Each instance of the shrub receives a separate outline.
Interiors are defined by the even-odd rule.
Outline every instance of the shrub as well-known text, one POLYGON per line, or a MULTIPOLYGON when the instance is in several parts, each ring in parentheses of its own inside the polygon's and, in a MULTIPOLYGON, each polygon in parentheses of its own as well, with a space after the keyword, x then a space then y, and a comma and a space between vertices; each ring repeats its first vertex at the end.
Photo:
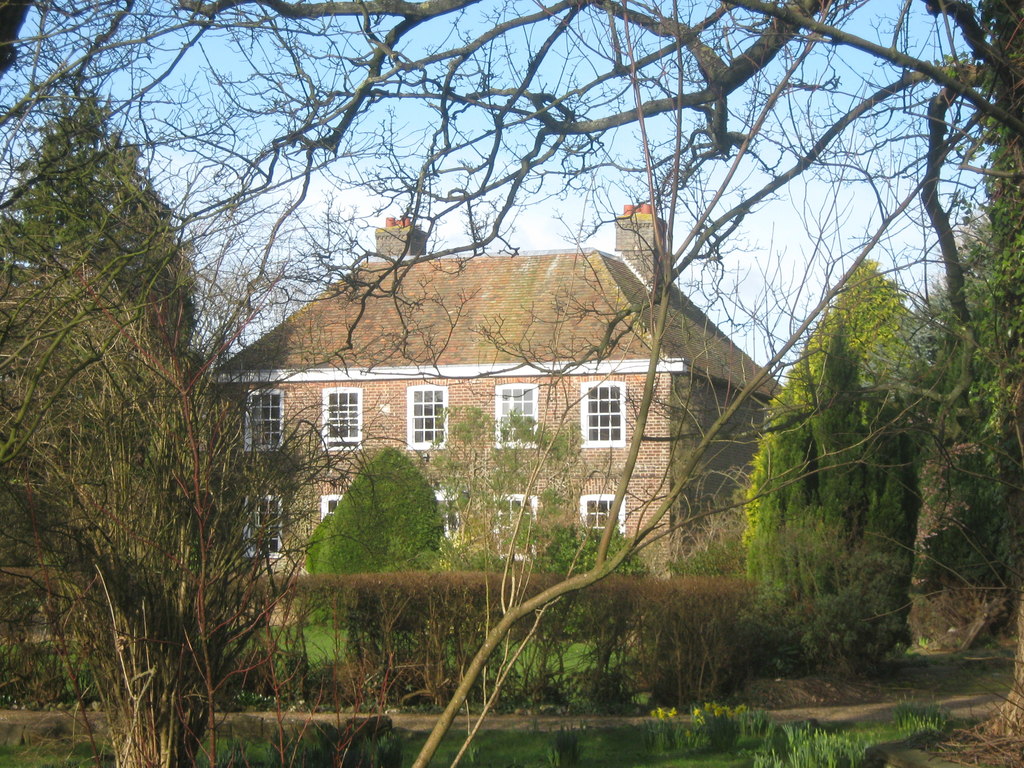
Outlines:
POLYGON ((443 524, 433 489, 422 473, 404 452, 388 447, 376 455, 356 477, 336 508, 316 529, 310 543, 306 568, 312 573, 357 573, 406 570, 424 566, 434 557, 440 546, 443 524))
MULTIPOLYGON (((509 641, 514 644, 533 632, 528 646, 513 665, 501 689, 500 707, 526 708, 547 704, 604 712, 635 711, 636 692, 652 690, 660 700, 676 704, 724 694, 748 675, 752 634, 745 630, 744 612, 753 593, 749 584, 738 580, 708 579, 658 580, 613 576, 585 591, 567 596, 548 607, 535 631, 530 620, 515 626, 509 641)), ((501 617, 502 590, 510 587, 497 573, 409 573, 306 576, 299 581, 288 631, 290 637, 308 636, 304 623, 318 639, 319 659, 309 661, 303 686, 290 684, 289 690, 301 688, 308 703, 327 701, 339 706, 380 707, 388 704, 445 703, 474 654, 486 627, 501 617)), ((527 597, 553 583, 558 577, 534 574, 524 589, 527 597)), ((486 685, 488 691, 497 671, 491 667, 486 685)), ((287 669, 274 672, 287 679, 287 669)))
POLYGON ((894 648, 908 641, 906 579, 909 564, 907 555, 872 541, 852 547, 821 529, 790 530, 777 539, 777 559, 786 569, 789 588, 763 586, 760 594, 762 621, 767 637, 774 637, 767 647, 776 649, 776 656, 766 665, 783 672, 802 672, 815 669, 864 670, 875 666, 894 648))
POLYGON ((804 357, 794 365, 772 411, 772 426, 761 440, 755 459, 747 506, 748 570, 786 610, 799 612, 811 626, 800 637, 808 656, 825 668, 875 663, 905 637, 906 608, 920 499, 915 468, 918 448, 911 439, 898 393, 890 389, 893 363, 906 353, 900 330, 906 313, 896 284, 883 275, 877 264, 867 262, 858 268, 847 290, 833 302, 808 341, 804 357), (853 614, 860 599, 869 599, 872 605, 853 614))
MULTIPOLYGON (((543 573, 566 574, 583 572, 593 568, 596 562, 597 549, 602 531, 574 526, 559 525, 551 528, 546 538, 547 539, 533 565, 535 571, 543 573)), ((615 573, 622 575, 646 575, 648 571, 646 566, 639 556, 634 555, 625 560, 615 573)), ((614 552, 625 544, 624 538, 616 530, 613 534, 609 552, 614 552)))
POLYGON ((751 675, 760 641, 752 635, 745 617, 755 595, 753 585, 744 580, 717 578, 675 578, 666 580, 644 580, 638 602, 641 617, 638 623, 637 662, 641 688, 650 691, 655 702, 677 706, 732 690, 751 675))

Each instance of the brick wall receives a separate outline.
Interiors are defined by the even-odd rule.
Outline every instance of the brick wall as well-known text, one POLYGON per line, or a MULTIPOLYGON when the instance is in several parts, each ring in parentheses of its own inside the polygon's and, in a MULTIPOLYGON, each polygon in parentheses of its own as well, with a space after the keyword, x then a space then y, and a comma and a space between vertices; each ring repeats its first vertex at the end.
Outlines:
POLYGON ((694 374, 675 376, 670 417, 675 435, 672 464, 675 480, 686 483, 686 490, 673 516, 673 553, 686 540, 689 521, 730 509, 735 509, 737 491, 744 487, 766 412, 765 403, 754 397, 743 404, 712 441, 702 449, 701 444, 709 430, 739 394, 739 389, 728 382, 694 374), (687 469, 695 458, 696 463, 687 475, 687 469))
MULTIPOLYGON (((626 387, 625 447, 580 447, 580 494, 613 494, 634 432, 643 387, 644 375, 631 374, 620 376, 581 376, 456 379, 429 379, 285 383, 276 388, 282 393, 286 431, 319 431, 322 426, 322 390, 339 386, 359 388, 362 392, 363 440, 361 447, 329 451, 330 468, 321 484, 300 498, 289 512, 289 530, 298 538, 308 536, 319 520, 321 494, 341 494, 366 458, 384 446, 407 448, 408 392, 411 386, 430 385, 448 388, 448 406, 455 419, 463 408, 477 408, 494 418, 496 387, 506 384, 537 384, 539 421, 552 429, 560 427, 579 437, 582 428, 580 411, 585 385, 614 381, 626 387)), ((667 492, 670 480, 672 379, 668 374, 659 374, 656 384, 655 403, 650 412, 636 467, 628 487, 625 501, 627 534, 633 533, 656 513, 667 492)), ((445 448, 412 451, 429 477, 434 473, 436 455, 445 448)), ((540 477, 536 488, 522 490, 535 496, 544 490, 545 478, 540 477)), ((578 520, 578 504, 568 511, 569 523, 578 520)), ((495 450, 493 439, 479 448, 485 454, 495 450)), ((668 555, 661 553, 652 562, 664 562, 668 555)))

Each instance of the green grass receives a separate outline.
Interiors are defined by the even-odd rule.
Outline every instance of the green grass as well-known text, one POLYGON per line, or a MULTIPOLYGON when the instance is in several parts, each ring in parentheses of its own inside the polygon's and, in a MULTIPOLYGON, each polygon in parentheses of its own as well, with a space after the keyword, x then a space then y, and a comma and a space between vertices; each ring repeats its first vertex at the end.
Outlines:
MULTIPOLYGON (((606 729, 589 729, 581 731, 580 741, 581 751, 580 765, 590 768, 751 768, 756 752, 763 742, 759 738, 741 737, 735 749, 726 754, 713 753, 705 749, 695 751, 677 750, 656 754, 649 753, 644 747, 641 728, 631 726, 606 729)), ((462 764, 470 768, 547 768, 548 756, 556 737, 554 733, 510 731, 485 731, 478 735, 471 748, 472 760, 464 758, 462 764)), ((870 723, 843 729, 858 733, 870 742, 879 743, 897 738, 897 731, 892 724, 870 723)), ((450 734, 439 751, 435 764, 448 765, 462 743, 458 734, 450 734)), ((423 743, 423 738, 409 739, 406 751, 407 765, 423 743)))
POLYGON ((10 746, 0 745, 0 764, 6 768, 55 768, 96 766, 90 745, 83 743, 72 745, 65 742, 55 741, 36 745, 14 747, 10 746))
MULTIPOLYGON (((641 727, 624 726, 607 729, 586 729, 579 731, 580 755, 578 765, 590 768, 751 768, 762 740, 744 735, 728 754, 713 753, 706 749, 694 751, 679 749, 652 754, 645 748, 641 727)), ((478 735, 462 764, 468 768, 549 768, 550 755, 558 733, 533 731, 484 731, 478 735)), ((20 748, 0 747, 0 764, 6 768, 85 768, 96 764, 91 760, 88 745, 80 744, 72 751, 68 745, 55 744, 20 748)), ((899 738, 893 723, 869 723, 844 728, 844 732, 855 732, 870 742, 877 743, 899 738)), ((448 765, 461 744, 462 736, 453 732, 444 742, 433 764, 440 766, 448 765)), ((404 765, 410 765, 426 737, 420 735, 404 739, 404 765)), ((245 750, 250 759, 259 760, 271 754, 268 744, 252 744, 245 750)), ((571 718, 567 718, 566 727, 573 728, 571 718)))

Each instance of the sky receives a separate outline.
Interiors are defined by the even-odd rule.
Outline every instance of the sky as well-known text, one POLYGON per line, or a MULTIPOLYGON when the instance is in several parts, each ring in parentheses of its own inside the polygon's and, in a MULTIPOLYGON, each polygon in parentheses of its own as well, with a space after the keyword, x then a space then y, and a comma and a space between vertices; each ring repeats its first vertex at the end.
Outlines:
MULTIPOLYGON (((228 13, 218 18, 229 28, 207 32, 189 48, 190 28, 155 37, 145 60, 107 74, 104 87, 112 94, 136 93, 152 84, 152 92, 119 115, 127 126, 159 146, 152 159, 157 181, 170 197, 201 211, 205 195, 255 181, 272 165, 266 157, 253 170, 243 160, 301 116, 284 94, 306 88, 321 99, 332 90, 350 88, 348 62, 361 54, 356 45, 363 39, 342 23, 308 24, 300 32, 282 23, 230 26, 235 19, 228 13), (281 58, 279 46, 286 43, 294 56, 281 58), (307 79, 286 80, 298 68, 307 79), (197 125, 196 136, 187 136, 188 126, 197 125)), ((882 122, 848 138, 849 164, 838 152, 827 170, 834 178, 806 177, 749 216, 720 258, 684 275, 683 285, 756 359, 763 360, 794 321, 874 233, 881 210, 897 206, 912 186, 917 170, 896 145, 873 140, 872 127, 887 135, 922 132, 920 106, 909 104, 910 113, 896 130, 882 122), (888 178, 866 181, 864 168, 895 169, 888 178)), ((372 228, 387 216, 404 214, 402 199, 390 204, 358 181, 393 172, 395 160, 380 143, 384 130, 393 126, 395 141, 418 153, 429 138, 437 113, 401 100, 379 106, 338 151, 329 172, 315 174, 294 217, 284 222, 278 217, 297 194, 298 183, 284 186, 262 197, 253 208, 239 207, 227 221, 252 236, 224 238, 219 246, 247 264, 287 259, 289 251, 303 247, 309 224, 330 209, 337 218, 355 220, 361 246, 372 249, 372 228)), ((627 204, 645 202, 635 182, 623 183, 611 169, 597 174, 592 185, 559 190, 557 180, 524 196, 507 224, 505 241, 524 251, 553 250, 576 245, 614 251, 613 217, 627 204)), ((854 51, 826 46, 797 72, 798 86, 786 92, 786 109, 770 117, 765 129, 798 145, 802 124, 819 132, 826 116, 819 93, 798 84, 834 82, 830 108, 841 108, 892 77, 893 71, 854 51)), ((900 47, 933 60, 950 51, 941 29, 913 3, 867 0, 845 28, 886 45, 893 42, 883 20, 906 8, 911 15, 900 47)), ((933 278, 925 257, 929 237, 919 224, 911 221, 894 228, 873 256, 902 283, 919 290, 933 278)), ((562 70, 547 65, 536 77, 553 89, 569 87, 601 57, 607 54, 607 32, 597 20, 567 47, 562 70)), ((457 35, 479 33, 514 5, 492 0, 486 18, 467 15, 426 25, 407 55, 417 56, 452 42, 457 35)), ((759 145, 759 155, 739 164, 716 213, 764 181, 757 164, 786 168, 793 157, 778 137, 759 145)), ((726 174, 726 163, 683 194, 676 222, 677 245, 726 174)), ((635 130, 625 128, 611 135, 604 149, 609 164, 636 157, 639 140, 635 130)), ((531 41, 514 35, 490 51, 497 69, 522 67, 521 52, 531 41)), ((456 213, 439 221, 434 244, 442 247, 462 238, 465 217, 456 213)), ((729 102, 736 115, 728 127, 736 131, 752 117, 741 93, 729 102)), ((175 15, 155 1, 147 6, 173 24, 175 15)), ((650 137, 657 143, 667 126, 652 120, 650 137)), ((462 129, 479 130, 485 123, 471 116, 462 129)), ((681 7, 696 14, 697 2, 681 7)), ((514 165, 514 152, 500 161, 514 165)))

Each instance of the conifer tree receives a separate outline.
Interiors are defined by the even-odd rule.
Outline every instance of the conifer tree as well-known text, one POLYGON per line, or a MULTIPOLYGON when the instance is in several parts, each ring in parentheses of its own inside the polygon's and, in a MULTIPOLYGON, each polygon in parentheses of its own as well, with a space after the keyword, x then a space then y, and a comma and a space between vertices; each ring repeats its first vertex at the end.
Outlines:
POLYGON ((388 447, 372 458, 354 479, 334 512, 323 521, 314 533, 307 557, 307 569, 314 573, 354 573, 404 570, 422 567, 439 547, 442 531, 442 521, 433 490, 424 476, 405 453, 388 447))
POLYGON ((795 367, 773 413, 772 423, 758 450, 748 505, 748 571, 787 607, 819 612, 816 620, 799 629, 806 652, 823 662, 874 661, 901 637, 919 502, 914 463, 916 449, 903 422, 899 399, 887 381, 900 357, 899 327, 904 313, 896 287, 879 273, 877 265, 868 264, 855 275, 850 289, 835 302, 809 340, 805 355, 795 367))

